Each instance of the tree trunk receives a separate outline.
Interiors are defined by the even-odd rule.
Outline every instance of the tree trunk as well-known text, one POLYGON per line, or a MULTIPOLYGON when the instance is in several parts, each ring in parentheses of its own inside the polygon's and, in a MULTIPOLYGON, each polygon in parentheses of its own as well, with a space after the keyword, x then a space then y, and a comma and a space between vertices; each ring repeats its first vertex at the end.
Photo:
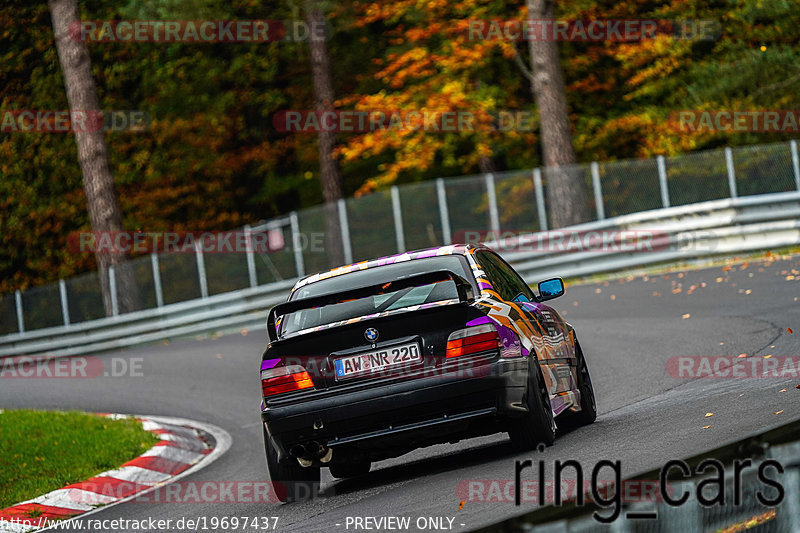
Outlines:
MULTIPOLYGON (((121 214, 110 168, 102 123, 96 128, 73 128, 76 141, 91 225, 94 232, 114 232, 122 230, 121 214)), ((49 0, 49 4, 56 45, 64 79, 70 110, 74 113, 79 112, 97 118, 100 112, 96 88, 91 73, 90 57, 85 43, 71 38, 69 32, 70 26, 79 24, 77 0, 49 0)), ((109 286, 108 267, 114 265, 119 312, 128 312, 139 308, 139 294, 132 271, 123 254, 104 252, 97 250, 96 257, 105 311, 108 317, 112 314, 112 301, 109 286)))
MULTIPOLYGON (((336 132, 321 129, 318 135, 318 146, 320 165, 320 177, 325 205, 326 234, 325 238, 329 267, 339 266, 345 262, 337 204, 342 195, 342 178, 341 171, 333 153, 336 143, 336 132)), ((306 22, 310 29, 309 48, 314 91, 314 108, 317 113, 334 110, 334 96, 330 61, 326 41, 325 18, 317 0, 305 0, 306 22)))
MULTIPOLYGON (((540 117, 542 152, 545 166, 550 168, 545 172, 548 208, 552 227, 558 228, 583 222, 589 219, 585 187, 580 173, 557 167, 576 165, 576 158, 572 143, 572 137, 566 100, 565 89, 558 51, 557 43, 553 40, 536 39, 530 38, 529 43, 533 77, 531 86, 540 117)), ((528 16, 531 20, 554 19, 554 0, 527 0, 528 16)))

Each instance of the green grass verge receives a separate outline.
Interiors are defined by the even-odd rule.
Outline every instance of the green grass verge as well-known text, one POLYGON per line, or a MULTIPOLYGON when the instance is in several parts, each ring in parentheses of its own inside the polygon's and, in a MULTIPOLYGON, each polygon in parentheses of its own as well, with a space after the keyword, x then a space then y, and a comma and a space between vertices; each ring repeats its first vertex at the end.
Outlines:
POLYGON ((159 438, 143 429, 141 423, 131 419, 115 420, 79 412, 52 412, 29 410, 5 410, 0 413, 0 509, 41 495, 69 484, 83 481, 104 471, 116 468, 128 461, 137 457, 158 442, 159 438))

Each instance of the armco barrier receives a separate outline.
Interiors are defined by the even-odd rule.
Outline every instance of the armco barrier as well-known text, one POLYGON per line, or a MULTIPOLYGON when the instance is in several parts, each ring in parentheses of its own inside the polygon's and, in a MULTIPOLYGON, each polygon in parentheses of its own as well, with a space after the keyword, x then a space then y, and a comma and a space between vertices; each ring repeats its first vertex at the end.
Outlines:
MULTIPOLYGON (((553 275, 572 277, 634 268, 659 263, 715 255, 733 254, 800 244, 800 192, 787 192, 711 201, 620 216, 560 230, 561 232, 616 231, 642 230, 657 233, 666 241, 661 243, 662 251, 638 252, 614 250, 572 253, 567 251, 515 251, 513 242, 507 240, 487 244, 499 248, 506 259, 531 283, 553 275)), ((262 332, 268 308, 284 300, 295 280, 291 279, 147 310, 65 326, 54 327, 0 336, 0 357, 31 355, 57 357, 114 350, 169 338, 245 328, 257 328, 262 332)), ((518 238, 536 240, 537 233, 518 238)), ((547 242, 548 234, 544 234, 543 242, 547 242)))

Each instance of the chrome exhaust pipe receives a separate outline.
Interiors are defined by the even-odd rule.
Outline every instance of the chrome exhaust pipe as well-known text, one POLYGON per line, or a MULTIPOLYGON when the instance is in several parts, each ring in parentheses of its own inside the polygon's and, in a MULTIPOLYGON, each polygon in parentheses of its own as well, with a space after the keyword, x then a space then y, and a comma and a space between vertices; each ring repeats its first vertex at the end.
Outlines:
POLYGON ((305 456, 306 452, 305 447, 301 444, 296 444, 290 448, 289 453, 291 456, 296 458, 305 456))
POLYGON ((312 441, 302 444, 294 444, 289 450, 289 455, 298 460, 299 464, 304 467, 308 467, 312 465, 314 460, 318 460, 325 464, 331 462, 333 455, 333 450, 316 441, 312 441))
POLYGON ((315 458, 320 458, 325 454, 326 450, 324 446, 316 441, 312 441, 307 443, 305 447, 306 455, 315 458))

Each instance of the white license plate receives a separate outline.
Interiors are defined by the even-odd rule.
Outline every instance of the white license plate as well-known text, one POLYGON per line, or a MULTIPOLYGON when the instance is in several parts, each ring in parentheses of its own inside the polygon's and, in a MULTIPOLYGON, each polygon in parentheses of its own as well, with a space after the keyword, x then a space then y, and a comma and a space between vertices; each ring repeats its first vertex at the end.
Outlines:
POLYGON ((334 361, 336 380, 362 375, 367 375, 399 365, 422 360, 417 342, 392 346, 341 358, 334 361))

